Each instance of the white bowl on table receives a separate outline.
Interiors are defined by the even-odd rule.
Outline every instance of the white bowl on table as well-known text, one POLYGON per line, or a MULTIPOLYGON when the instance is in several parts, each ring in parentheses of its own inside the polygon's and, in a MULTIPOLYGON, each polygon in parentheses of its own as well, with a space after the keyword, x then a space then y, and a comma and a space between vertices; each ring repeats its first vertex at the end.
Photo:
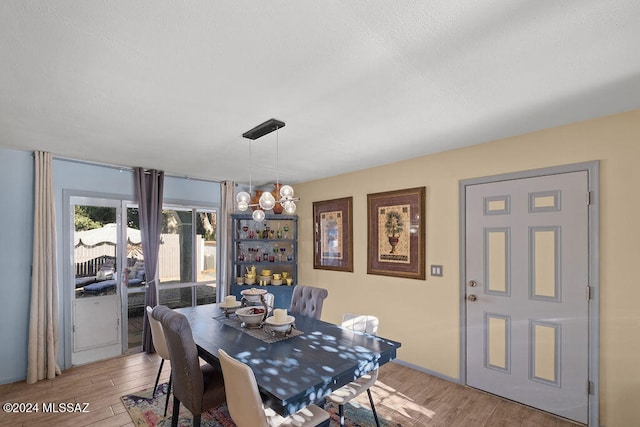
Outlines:
POLYGON ((261 296, 267 293, 268 292, 264 289, 250 288, 252 289, 247 289, 242 291, 241 294, 248 302, 260 302, 261 300, 261 296))
POLYGON ((295 317, 290 315, 289 314, 284 322, 277 322, 274 315, 265 319, 265 323, 274 331, 279 332, 288 332, 292 325, 295 321, 295 317))
POLYGON ((265 310, 263 307, 255 306, 249 307, 243 307, 236 310, 236 315, 244 322, 245 326, 250 327, 257 327, 261 324, 263 319, 265 315, 265 310))

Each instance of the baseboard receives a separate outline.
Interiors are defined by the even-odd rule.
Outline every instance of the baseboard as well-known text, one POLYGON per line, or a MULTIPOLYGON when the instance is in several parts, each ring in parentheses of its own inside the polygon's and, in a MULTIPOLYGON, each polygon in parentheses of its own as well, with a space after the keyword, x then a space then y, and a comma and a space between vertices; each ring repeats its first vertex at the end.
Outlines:
POLYGON ((462 384, 460 379, 448 376, 438 372, 430 370, 420 366, 398 359, 394 359, 391 363, 396 363, 403 366, 434 376, 450 382, 458 384, 462 384))

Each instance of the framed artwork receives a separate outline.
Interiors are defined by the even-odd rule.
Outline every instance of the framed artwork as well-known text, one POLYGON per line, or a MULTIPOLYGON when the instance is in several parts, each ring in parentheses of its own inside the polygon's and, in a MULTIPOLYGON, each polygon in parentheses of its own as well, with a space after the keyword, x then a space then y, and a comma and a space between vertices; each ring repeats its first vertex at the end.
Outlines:
POLYGON ((372 274, 425 280, 426 276, 425 269, 425 203, 426 187, 408 189, 371 194, 367 194, 368 214, 368 264, 367 273, 372 274))
POLYGON ((348 197, 324 201, 313 202, 314 232, 314 269, 321 269, 353 272, 353 236, 352 213, 353 197, 348 197))

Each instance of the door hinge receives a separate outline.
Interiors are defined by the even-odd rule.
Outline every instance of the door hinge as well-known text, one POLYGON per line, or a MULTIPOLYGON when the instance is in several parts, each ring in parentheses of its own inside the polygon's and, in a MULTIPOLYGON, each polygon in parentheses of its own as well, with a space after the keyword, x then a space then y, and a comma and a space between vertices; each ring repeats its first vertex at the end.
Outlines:
POLYGON ((592 197, 592 193, 593 192, 589 191, 587 193, 587 199, 586 197, 587 205, 591 205, 592 197))
POLYGON ((586 292, 587 300, 590 300, 591 298, 591 287, 589 286, 586 287, 586 292))
POLYGON ((76 325, 74 324, 72 328, 73 333, 77 332, 76 331, 76 325))
POLYGON ((587 383, 587 394, 590 395, 592 394, 592 382, 588 380, 587 383))

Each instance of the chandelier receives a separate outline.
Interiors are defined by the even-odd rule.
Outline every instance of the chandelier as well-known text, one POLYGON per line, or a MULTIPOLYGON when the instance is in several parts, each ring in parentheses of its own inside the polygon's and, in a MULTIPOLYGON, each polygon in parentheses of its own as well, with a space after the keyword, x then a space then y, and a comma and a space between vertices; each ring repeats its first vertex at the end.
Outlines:
POLYGON ((296 206, 295 202, 300 200, 294 197, 294 189, 289 185, 279 186, 279 180, 278 176, 279 170, 278 164, 279 158, 279 148, 278 129, 284 127, 285 123, 276 119, 270 119, 246 132, 242 136, 249 139, 254 140, 274 131, 276 131, 276 169, 277 173, 276 182, 276 188, 280 186, 280 199, 276 200, 274 196, 269 192, 263 192, 258 203, 251 204, 250 200, 251 184, 251 143, 250 141, 249 165, 250 173, 249 192, 243 191, 237 194, 236 198, 238 211, 246 211, 249 207, 256 208, 253 212, 252 217, 255 221, 263 221, 265 217, 265 211, 273 209, 279 203, 287 214, 293 214, 296 210, 296 206))

